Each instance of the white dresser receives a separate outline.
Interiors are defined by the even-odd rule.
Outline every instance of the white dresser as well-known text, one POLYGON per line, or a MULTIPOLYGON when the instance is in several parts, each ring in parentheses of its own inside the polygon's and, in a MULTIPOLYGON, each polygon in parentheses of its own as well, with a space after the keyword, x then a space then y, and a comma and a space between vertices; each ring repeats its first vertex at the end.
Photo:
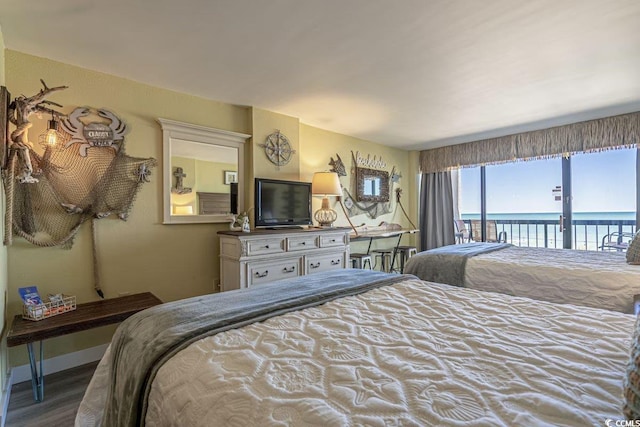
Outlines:
POLYGON ((218 231, 220 241, 221 291, 244 288, 277 280, 349 267, 349 238, 350 228, 313 229, 278 230, 260 230, 247 233, 231 231, 218 231))

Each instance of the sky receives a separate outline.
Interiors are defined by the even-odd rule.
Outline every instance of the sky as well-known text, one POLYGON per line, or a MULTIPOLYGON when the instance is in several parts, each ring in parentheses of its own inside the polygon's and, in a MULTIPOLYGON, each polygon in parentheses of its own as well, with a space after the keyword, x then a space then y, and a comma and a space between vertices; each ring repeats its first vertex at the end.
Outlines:
MULTIPOLYGON (((573 155, 571 159, 573 201, 573 212, 636 212, 636 148, 573 155)), ((487 188, 487 213, 549 213, 562 212, 561 201, 555 201, 553 189, 562 185, 561 158, 545 159, 486 166, 487 188)), ((460 213, 480 213, 480 167, 461 169, 460 213)))

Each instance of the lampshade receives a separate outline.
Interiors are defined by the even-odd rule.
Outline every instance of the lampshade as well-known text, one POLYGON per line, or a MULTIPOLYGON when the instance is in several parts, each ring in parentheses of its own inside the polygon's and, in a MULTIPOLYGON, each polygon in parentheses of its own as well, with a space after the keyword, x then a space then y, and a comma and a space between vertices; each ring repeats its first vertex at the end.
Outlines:
POLYGON ((341 196, 342 193, 340 181, 336 172, 316 172, 313 177, 312 182, 312 194, 318 196, 341 196))
POLYGON ((181 206, 177 205, 174 205, 174 214, 177 215, 193 215, 193 206, 191 205, 185 205, 181 206))

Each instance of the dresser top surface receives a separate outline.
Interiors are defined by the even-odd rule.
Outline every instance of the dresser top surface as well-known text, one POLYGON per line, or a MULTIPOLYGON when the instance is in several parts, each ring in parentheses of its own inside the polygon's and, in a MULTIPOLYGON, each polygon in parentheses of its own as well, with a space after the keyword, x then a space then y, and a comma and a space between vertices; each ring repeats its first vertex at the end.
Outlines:
POLYGON ((328 233, 333 232, 344 233, 348 233, 353 230, 349 227, 316 228, 309 227, 311 228, 306 228, 292 229, 288 228, 268 229, 255 229, 248 233, 240 231, 224 230, 216 232, 220 235, 238 236, 253 237, 259 236, 280 235, 284 234, 307 233, 311 232, 316 233, 328 233))

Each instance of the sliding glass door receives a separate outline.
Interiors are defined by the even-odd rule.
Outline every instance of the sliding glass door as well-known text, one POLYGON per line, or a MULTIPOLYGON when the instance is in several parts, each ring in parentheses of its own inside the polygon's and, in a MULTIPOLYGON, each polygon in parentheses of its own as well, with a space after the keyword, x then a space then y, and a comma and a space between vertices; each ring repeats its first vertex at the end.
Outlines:
POLYGON ((480 233, 474 233, 473 240, 498 241, 502 232, 506 233, 506 241, 520 246, 561 248, 587 250, 602 250, 605 236, 622 236, 620 240, 628 239, 636 229, 638 182, 637 166, 640 162, 636 148, 584 153, 558 158, 524 161, 462 169, 460 173, 460 215, 470 225, 481 220, 485 223, 485 235, 481 240, 480 233), (492 228, 495 224, 496 228, 495 234, 492 228))
POLYGON ((613 233, 620 233, 621 240, 624 235, 627 239, 635 230, 637 182, 636 173, 636 148, 631 148, 591 153, 579 153, 571 156, 572 199, 574 234, 571 247, 575 249, 588 250, 598 250, 602 245, 602 238, 613 233))
MULTIPOLYGON (((562 247, 562 232, 559 222, 562 211, 561 193, 562 177, 562 167, 560 158, 525 161, 486 166, 486 190, 488 230, 492 230, 494 220, 498 234, 502 232, 508 242, 519 246, 540 247, 562 247)), ((487 241, 497 240, 497 235, 489 235, 487 241)))

